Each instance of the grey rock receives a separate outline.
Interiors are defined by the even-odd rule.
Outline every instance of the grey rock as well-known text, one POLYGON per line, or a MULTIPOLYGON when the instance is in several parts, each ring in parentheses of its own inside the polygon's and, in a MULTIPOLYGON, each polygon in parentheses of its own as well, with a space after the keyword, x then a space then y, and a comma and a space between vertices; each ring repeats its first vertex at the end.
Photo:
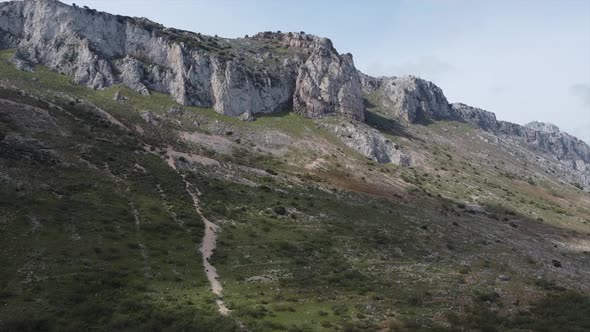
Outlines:
POLYGON ((352 55, 338 55, 333 48, 330 41, 326 39, 321 39, 312 54, 299 70, 293 104, 295 111, 309 117, 317 117, 322 115, 336 112, 356 120, 364 121, 364 109, 360 78, 353 64, 352 55))
POLYGON ((113 97, 113 100, 118 101, 122 101, 127 100, 127 97, 122 94, 120 90, 117 90, 117 91, 113 97))
POLYGON ((572 168, 575 170, 582 172, 590 171, 590 164, 587 163, 582 160, 575 160, 573 161, 572 162, 572 168))
POLYGON ((509 122, 496 120, 495 114, 490 112, 463 104, 458 103, 451 105, 453 114, 455 120, 469 123, 493 134, 497 137, 502 137, 511 142, 522 145, 533 151, 545 154, 550 158, 561 162, 564 170, 568 171, 584 187, 590 187, 590 174, 587 173, 590 169, 590 146, 584 142, 565 132, 561 132, 557 126, 540 122, 532 122, 524 126, 509 122))
POLYGON ((255 118, 250 111, 246 111, 240 116, 240 120, 243 121, 248 122, 255 121, 255 118))
POLYGON ((455 117, 460 120, 466 122, 470 123, 477 127, 481 128, 485 130, 490 130, 492 131, 498 129, 498 122, 494 113, 460 103, 452 103, 451 107, 455 117))
POLYGON ((172 107, 167 111, 166 115, 172 117, 179 117, 183 115, 184 115, 184 111, 182 108, 176 107, 172 107))
POLYGON ((10 61, 17 69, 28 72, 32 72, 33 70, 33 66, 30 62, 25 59, 21 58, 18 53, 10 59, 10 61))
POLYGON ((156 126, 160 124, 162 120, 161 117, 149 111, 145 111, 140 113, 141 117, 146 121, 146 123, 156 126))
POLYGON ((13 61, 26 70, 25 64, 42 64, 52 69, 72 76, 74 82, 98 89, 121 83, 146 96, 150 90, 169 94, 180 104, 212 108, 224 115, 238 116, 248 109, 252 114, 277 112, 293 107, 295 111, 310 117, 316 117, 331 113, 341 114, 359 120, 363 120, 364 110, 359 78, 350 55, 339 55, 329 40, 301 33, 262 33, 247 39, 223 39, 164 27, 147 19, 118 16, 66 5, 58 1, 42 0, 4 3, 0 6, 0 46, 13 45, 19 51, 13 61))
POLYGON ((533 129, 537 131, 538 131, 551 134, 555 134, 560 132, 560 131, 559 127, 553 124, 540 122, 536 121, 534 121, 527 124, 525 124, 525 127, 533 129))
POLYGON ((116 63, 116 67, 120 74, 120 78, 125 85, 142 95, 149 95, 149 91, 146 86, 141 82, 144 76, 144 72, 143 65, 139 61, 131 57, 127 57, 122 60, 116 63))
POLYGON ((566 133, 560 131, 558 127, 550 124, 535 122, 530 123, 524 126, 504 121, 498 121, 494 113, 460 103, 449 104, 441 89, 432 83, 412 76, 402 77, 381 77, 377 78, 359 73, 363 92, 370 103, 375 103, 370 107, 377 107, 382 114, 403 124, 437 120, 449 120, 469 123, 488 132, 493 134, 494 142, 501 138, 523 146, 533 151, 543 153, 555 160, 561 162, 562 168, 570 173, 583 187, 590 187, 590 147, 584 142, 566 133))
POLYGON ((367 157, 380 163, 392 163, 403 166, 412 166, 412 156, 404 152, 393 142, 387 139, 378 131, 362 123, 351 121, 337 121, 336 123, 330 122, 321 123, 321 126, 336 134, 347 146, 367 157))
POLYGON ((378 103, 384 113, 405 123, 412 123, 436 120, 446 120, 452 118, 451 109, 448 102, 441 89, 431 82, 413 76, 395 77, 386 77, 374 78, 363 74, 361 79, 363 92, 368 95, 372 95, 374 100, 378 103))

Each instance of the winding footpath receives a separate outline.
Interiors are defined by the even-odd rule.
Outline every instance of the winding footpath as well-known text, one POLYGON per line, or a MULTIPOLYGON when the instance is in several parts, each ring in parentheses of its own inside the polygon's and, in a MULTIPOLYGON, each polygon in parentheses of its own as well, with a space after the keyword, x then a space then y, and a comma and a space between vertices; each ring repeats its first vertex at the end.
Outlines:
POLYGON ((180 173, 177 168, 173 156, 168 156, 167 162, 174 170, 180 174, 185 184, 186 191, 189 193, 193 201, 193 205, 196 211, 202 219, 205 227, 205 232, 199 250, 201 252, 203 265, 207 278, 211 286, 212 293, 215 295, 219 313, 227 317, 231 312, 224 303, 222 295, 223 286, 219 280, 219 276, 214 266, 209 261, 216 247, 217 233, 219 226, 215 224, 206 218, 201 210, 199 197, 201 194, 199 190, 193 185, 187 181, 185 175, 180 173))
POLYGON ((205 217, 200 209, 198 195, 199 195, 190 190, 191 185, 188 181, 184 180, 185 182, 187 192, 191 195, 195 209, 202 219, 205 226, 205 233, 200 248, 201 256, 202 254, 203 265, 213 293, 216 297, 216 303, 218 307, 218 311, 225 316, 229 315, 230 311, 225 304, 222 297, 222 292, 223 288, 216 269, 209 261, 216 247, 217 233, 219 227, 205 217))

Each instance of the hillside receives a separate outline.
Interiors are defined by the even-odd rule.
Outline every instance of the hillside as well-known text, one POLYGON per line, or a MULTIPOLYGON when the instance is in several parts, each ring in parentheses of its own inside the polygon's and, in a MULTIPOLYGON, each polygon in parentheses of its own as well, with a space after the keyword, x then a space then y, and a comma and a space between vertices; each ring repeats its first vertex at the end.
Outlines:
POLYGON ((414 76, 372 78, 355 69, 351 54, 340 55, 328 39, 300 33, 264 32, 248 38, 229 39, 167 28, 146 19, 118 16, 47 0, 0 3, 0 265, 0 330, 13 331, 288 331, 482 331, 584 331, 590 328, 590 146, 550 124, 533 122, 524 126, 498 120, 493 113, 459 103, 449 103, 440 87, 414 76))

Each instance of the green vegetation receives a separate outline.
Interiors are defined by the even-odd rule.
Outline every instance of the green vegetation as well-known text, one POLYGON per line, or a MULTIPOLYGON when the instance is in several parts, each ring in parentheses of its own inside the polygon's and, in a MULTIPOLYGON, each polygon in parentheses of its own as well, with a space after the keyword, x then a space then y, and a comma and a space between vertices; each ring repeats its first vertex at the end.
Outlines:
MULTIPOLYGON (((230 330, 236 328, 235 323, 217 315, 200 262, 200 257, 195 248, 202 235, 202 222, 192 207, 183 182, 160 158, 139 152, 142 148, 140 142, 132 135, 100 119, 80 105, 61 104, 65 110, 78 118, 77 122, 65 113, 35 100, 29 100, 9 90, 0 90, 0 97, 35 104, 48 110, 66 136, 49 130, 33 133, 35 139, 43 139, 45 150, 37 150, 35 146, 2 144, 2 169, 8 180, 0 188, 0 210, 10 212, 2 215, 0 230, 3 269, 0 273, 0 329, 9 331, 40 330, 78 331, 95 329, 156 330, 230 330), (133 219, 136 207, 138 220, 133 219), (89 148, 80 151, 81 145, 89 148), (145 170, 140 172, 136 164, 145 170)), ((0 128, 2 133, 24 129, 23 125, 3 116, 0 128)))
POLYGON ((13 52, 0 51, 0 77, 11 82, 0 90, 0 98, 40 108, 45 112, 3 103, 0 118, 0 266, 0 330, 233 331, 243 326, 253 331, 371 331, 376 330, 495 331, 581 331, 589 329, 590 305, 584 286, 588 253, 555 247, 554 242, 575 245, 586 238, 588 209, 581 193, 568 185, 556 186, 537 173, 515 172, 514 157, 477 141, 474 128, 466 124, 439 122, 414 128, 402 127, 374 108, 367 115, 367 122, 405 149, 420 152, 418 165, 405 168, 378 164, 352 152, 314 121, 289 112, 259 117, 251 123, 219 115, 211 109, 180 106, 165 94, 142 96, 120 85, 97 91, 71 84, 71 78, 38 66, 33 73, 20 72, 6 62, 13 52), (218 245, 211 262, 219 272, 225 302, 232 311, 230 318, 219 315, 202 267, 198 246, 203 235, 203 224, 185 187, 184 178, 199 190, 203 215, 220 226, 218 245), (276 132, 285 137, 286 153, 273 155, 250 136, 276 132), (200 136, 193 143, 178 138, 180 132, 217 133, 219 148, 200 136), (176 171, 165 163, 167 146, 179 152, 176 171), (160 125, 149 125, 139 116, 148 110, 161 118, 160 125), (96 106, 115 116, 127 129, 109 122, 96 106), (214 158, 218 165, 191 161, 194 156, 214 158), (307 162, 324 158, 323 168, 306 168, 307 162), (464 151, 465 144, 476 145, 478 156, 464 151), (127 98, 124 102, 112 100, 117 90, 127 98), (172 107, 181 109, 180 115, 168 116, 172 107), (309 144, 322 142, 317 152, 309 144), (550 268, 545 278, 536 277, 550 268), (448 144, 450 135, 457 146, 448 144))

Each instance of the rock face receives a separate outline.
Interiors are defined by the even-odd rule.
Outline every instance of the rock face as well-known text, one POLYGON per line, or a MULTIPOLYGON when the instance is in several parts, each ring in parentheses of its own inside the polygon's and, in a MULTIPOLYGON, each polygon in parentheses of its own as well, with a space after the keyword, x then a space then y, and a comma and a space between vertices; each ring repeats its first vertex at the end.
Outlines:
POLYGON ((542 132, 553 134, 561 132, 560 131, 559 127, 553 124, 540 122, 536 121, 534 121, 525 125, 525 127, 542 132))
POLYGON ((363 91, 372 98, 370 99, 378 104, 385 113, 407 123, 424 122, 430 120, 443 120, 451 118, 451 110, 448 102, 441 89, 431 82, 413 76, 395 77, 386 77, 374 78, 363 74, 361 79, 363 91))
MULTIPOLYGON (((165 27, 146 19, 120 16, 64 4, 56 0, 26 0, 0 3, 0 48, 16 48, 12 62, 22 70, 34 70, 35 65, 43 65, 72 77, 74 82, 98 89, 121 83, 144 95, 154 91, 170 94, 180 104, 214 108, 219 113, 251 120, 257 114, 291 110, 308 117, 320 117, 330 114, 342 115, 355 120, 364 121, 366 100, 386 116, 405 124, 422 123, 439 120, 449 120, 467 122, 496 135, 506 137, 556 158, 566 167, 577 172, 587 172, 590 168, 590 146, 552 125, 534 122, 524 126, 497 120, 493 113, 462 104, 449 104, 441 89, 431 82, 413 76, 376 78, 360 73, 354 66, 352 55, 338 53, 329 39, 301 33, 262 32, 250 38, 224 39, 165 27)), ((331 129, 351 147, 376 161, 405 164, 412 163, 377 131, 357 122, 331 129)), ((142 114, 147 122, 157 125, 159 118, 152 114, 142 114)), ((119 94, 114 97, 120 101, 125 98, 119 94)))
MULTIPOLYGON (((590 168, 590 147, 582 141, 566 133, 562 132, 555 125, 537 122, 532 122, 524 126, 504 121, 498 121, 494 113, 460 103, 449 104, 441 89, 432 83, 412 76, 400 77, 381 77, 377 78, 359 73, 363 93, 368 101, 382 113, 404 124, 418 123, 439 120, 445 120, 465 122, 492 133, 523 145, 532 150, 547 154, 560 161, 564 168, 577 172, 587 172, 590 168)), ((588 175, 581 174, 584 179, 588 175)))
POLYGON ((313 117, 337 111, 351 118, 362 121, 364 117, 364 110, 360 78, 354 66, 352 56, 348 54, 341 56, 336 53, 328 39, 322 39, 318 46, 299 70, 294 98, 294 110, 307 116, 313 117))
POLYGON ((341 121, 338 123, 322 123, 322 126, 334 133, 349 147, 367 157, 379 163, 392 163, 403 166, 412 166, 412 159, 410 155, 402 151, 399 146, 390 140, 385 138, 379 131, 359 122, 349 122, 341 121))
POLYGON ((532 122, 524 126, 504 121, 500 121, 496 120, 495 114, 481 109, 462 104, 452 104, 452 113, 456 120, 470 123, 480 128, 498 135, 509 137, 520 140, 532 149, 538 150, 551 155, 560 160, 573 162, 572 165, 577 163, 577 168, 581 169, 580 161, 590 165, 590 147, 584 142, 571 135, 560 131, 558 127, 552 124, 548 124, 539 122, 532 122))
POLYGON ((352 55, 339 55, 329 40, 301 33, 260 33, 252 38, 228 39, 208 36, 164 27, 148 20, 107 14, 90 9, 69 6, 54 0, 20 1, 0 3, 0 48, 17 47, 13 62, 25 70, 39 64, 72 76, 75 82, 98 90, 121 82, 144 96, 151 90, 169 94, 181 104, 213 108, 224 115, 238 116, 248 110, 253 114, 275 112, 291 108, 305 116, 316 117, 331 113, 341 114, 357 120, 363 120, 364 109, 359 75, 353 64, 352 55))
POLYGON ((485 130, 496 130, 498 126, 498 122, 494 113, 460 103, 455 103, 451 105, 452 112, 455 118, 472 124, 476 126, 485 130))

